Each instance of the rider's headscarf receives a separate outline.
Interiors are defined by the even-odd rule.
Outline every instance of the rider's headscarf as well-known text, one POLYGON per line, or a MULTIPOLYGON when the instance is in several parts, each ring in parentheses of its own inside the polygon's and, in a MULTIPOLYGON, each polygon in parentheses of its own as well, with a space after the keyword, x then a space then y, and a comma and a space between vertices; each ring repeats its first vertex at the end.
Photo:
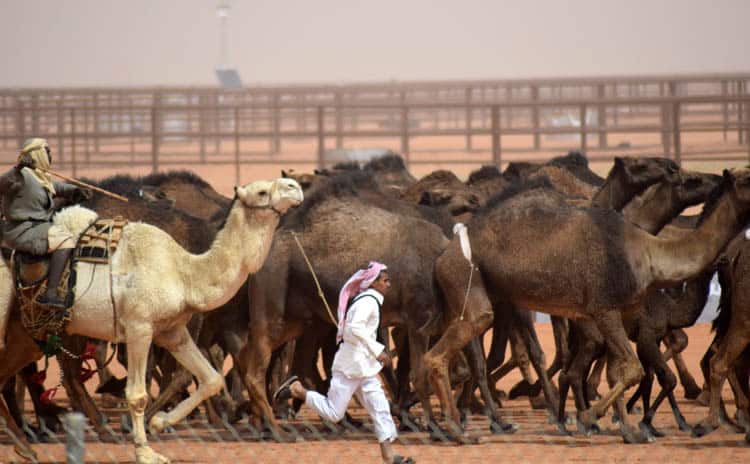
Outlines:
POLYGON ((32 138, 24 142, 19 158, 26 154, 30 155, 34 164, 29 170, 37 181, 47 190, 53 195, 56 193, 51 176, 46 171, 50 169, 50 160, 47 152, 48 144, 46 140, 42 138, 32 138))
POLYGON ((373 282, 377 279, 381 272, 387 269, 386 265, 375 261, 371 261, 367 268, 358 270, 351 276, 340 290, 337 310, 338 320, 338 329, 336 337, 337 341, 342 341, 345 322, 345 314, 350 298, 369 288, 373 282))

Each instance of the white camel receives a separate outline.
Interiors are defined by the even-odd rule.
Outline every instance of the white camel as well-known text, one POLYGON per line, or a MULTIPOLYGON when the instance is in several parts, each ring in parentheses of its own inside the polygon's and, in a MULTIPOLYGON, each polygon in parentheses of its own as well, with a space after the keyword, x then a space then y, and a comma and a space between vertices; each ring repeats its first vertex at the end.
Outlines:
MULTIPOLYGON (((78 280, 87 284, 80 287, 72 312, 72 319, 66 328, 66 332, 119 343, 127 343, 128 373, 126 396, 132 418, 137 464, 167 463, 171 461, 149 447, 146 436, 144 416, 148 398, 145 379, 148 352, 152 342, 170 351, 175 358, 197 378, 199 386, 192 394, 167 413, 159 412, 150 420, 149 427, 158 431, 181 420, 206 398, 219 392, 224 386, 223 378, 201 354, 186 329, 186 324, 193 313, 213 310, 233 297, 248 276, 260 269, 267 257, 280 216, 290 207, 298 205, 303 199, 302 190, 295 180, 281 178, 274 181, 257 181, 235 189, 235 199, 225 223, 208 251, 199 255, 190 254, 161 229, 142 223, 130 223, 125 228, 118 248, 112 257, 110 266, 79 262, 77 266, 78 280)), ((90 221, 96 213, 82 208, 70 209, 56 215, 72 229, 79 229, 90 221)), ((9 305, 1 305, 0 310, 0 329, 5 327, 9 305)), ((6 272, 0 285, 3 289, 9 285, 6 272)), ((0 339, 4 338, 4 330, 0 330, 0 339)))

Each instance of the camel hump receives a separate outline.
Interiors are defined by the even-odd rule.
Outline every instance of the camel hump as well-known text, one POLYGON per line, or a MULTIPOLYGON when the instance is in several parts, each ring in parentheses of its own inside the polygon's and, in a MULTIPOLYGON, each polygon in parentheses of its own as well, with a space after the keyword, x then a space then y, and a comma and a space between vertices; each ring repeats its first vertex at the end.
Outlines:
POLYGON ((97 213, 92 210, 83 207, 79 205, 75 205, 63 209, 54 215, 53 222, 54 224, 64 228, 75 237, 79 236, 92 224, 96 221, 98 217, 97 213))

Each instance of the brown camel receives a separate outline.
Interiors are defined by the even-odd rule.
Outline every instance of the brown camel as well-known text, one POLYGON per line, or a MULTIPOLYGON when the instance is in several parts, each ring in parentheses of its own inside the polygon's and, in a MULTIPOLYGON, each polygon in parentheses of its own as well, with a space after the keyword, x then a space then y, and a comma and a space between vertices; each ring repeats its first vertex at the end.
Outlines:
MULTIPOLYGON (((532 308, 574 319, 591 318, 604 337, 608 355, 608 376, 612 389, 596 404, 581 415, 585 424, 592 424, 615 402, 624 409, 622 392, 642 379, 643 371, 629 343, 622 321, 622 313, 642 309, 647 290, 652 287, 667 287, 697 275, 708 267, 726 243, 738 232, 750 213, 750 170, 725 171, 722 187, 723 194, 706 213, 699 227, 682 240, 660 239, 627 222, 618 213, 600 208, 576 208, 567 203, 563 197, 551 200, 554 193, 531 193, 496 198, 477 214, 469 225, 469 232, 473 246, 483 251, 476 259, 493 302, 532 308)), ((642 439, 623 417, 622 435, 628 442, 642 439)))

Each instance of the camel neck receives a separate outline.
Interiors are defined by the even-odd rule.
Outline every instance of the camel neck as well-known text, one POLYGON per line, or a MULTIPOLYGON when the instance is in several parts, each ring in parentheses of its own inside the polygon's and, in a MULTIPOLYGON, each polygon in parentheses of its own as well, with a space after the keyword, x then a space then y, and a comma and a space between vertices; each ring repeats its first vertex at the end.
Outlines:
POLYGON ((210 249, 202 254, 188 256, 182 268, 185 278, 188 295, 186 299, 189 305, 196 310, 203 311, 214 309, 229 300, 243 284, 249 274, 257 272, 269 252, 274 233, 280 217, 271 209, 257 209, 245 208, 241 201, 235 201, 226 219, 224 226, 218 233, 210 249))
POLYGON ((683 208, 675 203, 671 187, 664 184, 660 184, 653 193, 646 198, 641 206, 630 211, 629 207, 624 210, 625 217, 631 222, 653 235, 658 234, 661 229, 680 213, 683 208))
POLYGON ((695 276, 710 266, 729 241, 739 232, 744 222, 748 208, 737 203, 732 193, 722 195, 712 213, 692 232, 687 234, 682 238, 663 239, 653 238, 654 245, 650 251, 657 285, 661 287, 665 284, 675 284, 695 276))
POLYGON ((633 196, 627 197, 623 183, 622 176, 612 172, 608 177, 604 184, 595 194, 591 201, 591 206, 596 207, 610 209, 617 211, 621 210, 624 206, 633 196))

